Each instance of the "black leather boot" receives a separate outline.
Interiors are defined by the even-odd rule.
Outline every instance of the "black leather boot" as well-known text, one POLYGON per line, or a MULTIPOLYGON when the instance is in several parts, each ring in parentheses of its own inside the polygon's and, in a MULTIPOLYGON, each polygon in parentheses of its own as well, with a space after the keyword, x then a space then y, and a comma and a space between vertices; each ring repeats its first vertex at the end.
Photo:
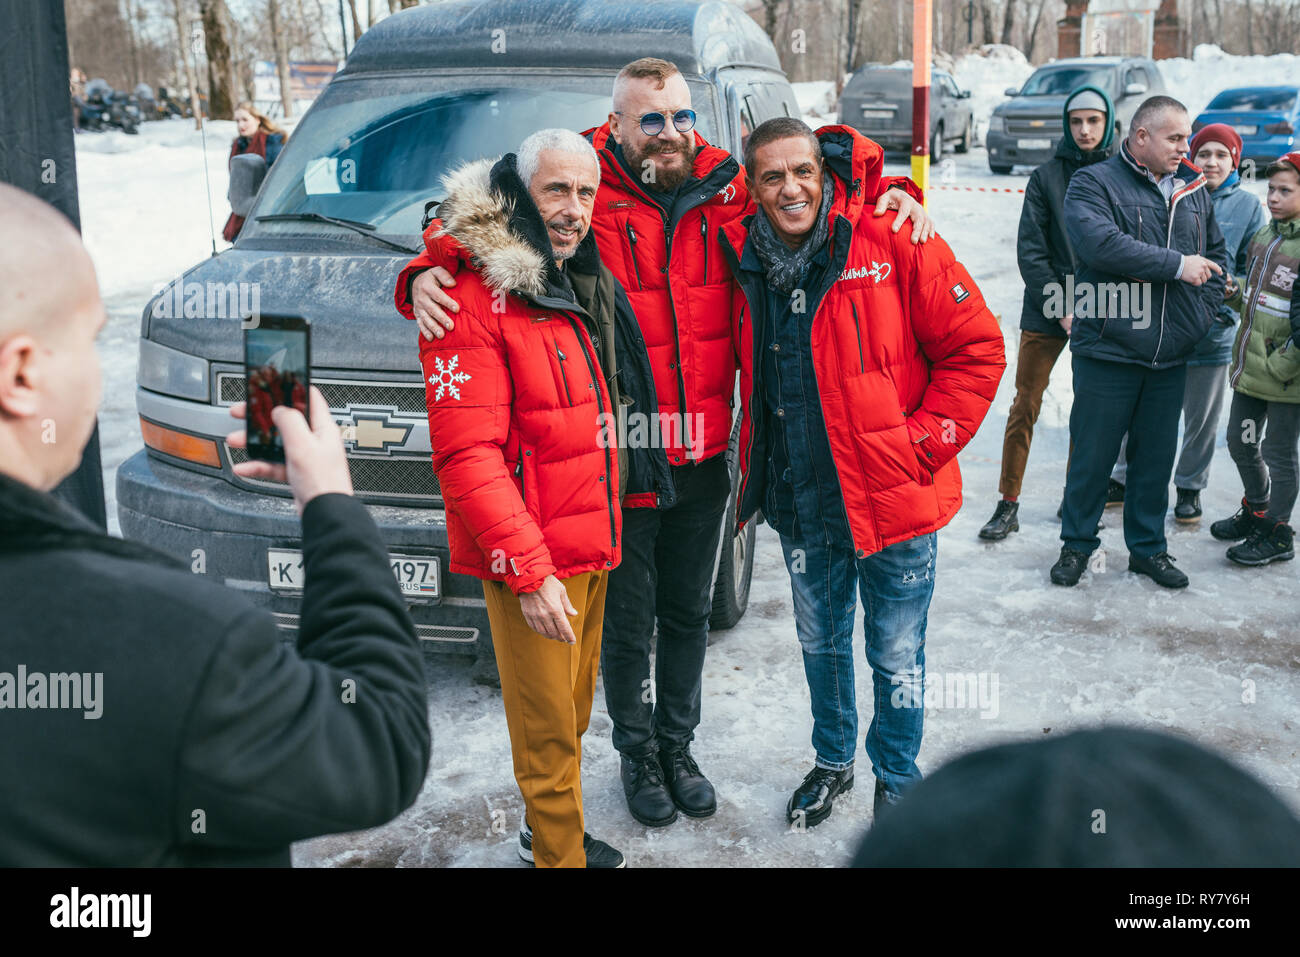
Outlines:
POLYGON ((816 766, 807 776, 788 802, 787 817, 791 823, 801 823, 807 827, 815 826, 830 815, 834 798, 852 789, 854 781, 852 767, 838 771, 816 766))
POLYGON ((638 822, 649 827, 667 826, 677 818, 677 809, 665 784, 662 767, 656 754, 651 754, 641 758, 633 758, 623 755, 621 759, 621 776, 629 811, 638 822))
POLYGON ((668 791, 675 806, 690 817, 701 818, 712 816, 716 810, 716 796, 713 786, 700 771, 687 746, 676 749, 660 749, 659 759, 668 791))

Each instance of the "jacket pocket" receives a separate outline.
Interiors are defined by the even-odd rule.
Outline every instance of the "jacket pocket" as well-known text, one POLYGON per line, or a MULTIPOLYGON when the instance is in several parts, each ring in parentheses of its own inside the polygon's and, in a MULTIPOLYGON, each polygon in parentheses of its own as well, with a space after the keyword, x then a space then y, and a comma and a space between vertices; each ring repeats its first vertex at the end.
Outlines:
POLYGON ((857 341, 859 364, 859 373, 865 372, 864 352, 858 312, 856 308, 856 303, 850 300, 851 308, 857 341))
POLYGON ((559 346, 558 340, 553 334, 552 338, 554 349, 558 364, 563 389, 569 406, 573 406, 574 404, 565 366, 568 357, 559 346))
POLYGON ((628 241, 628 255, 632 264, 637 283, 638 290, 644 289, 643 281, 640 271, 636 248, 639 241, 630 220, 625 223, 625 235, 628 241))
POLYGON ((709 246, 707 216, 701 213, 701 237, 703 244, 703 261, 702 284, 707 285, 709 281, 708 275, 709 255, 709 246))

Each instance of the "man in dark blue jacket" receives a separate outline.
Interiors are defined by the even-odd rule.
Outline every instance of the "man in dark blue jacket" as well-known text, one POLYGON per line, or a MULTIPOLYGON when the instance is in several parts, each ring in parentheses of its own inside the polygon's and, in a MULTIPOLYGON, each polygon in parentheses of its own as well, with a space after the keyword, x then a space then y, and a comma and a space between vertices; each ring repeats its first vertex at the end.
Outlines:
POLYGON ((1130 570, 1147 575, 1164 587, 1185 588, 1188 578, 1174 566, 1166 546, 1164 525, 1188 360, 1209 329, 1223 299, 1226 250, 1203 173, 1185 160, 1191 128, 1186 108, 1173 98, 1155 95, 1139 106, 1118 156, 1076 172, 1067 190, 1064 208, 1068 235, 1078 263, 1078 276, 1063 292, 1074 318, 1071 339, 1075 399, 1070 422, 1073 447, 1063 507, 1060 557, 1051 570, 1051 581, 1063 585, 1076 585, 1090 554, 1101 544, 1095 530, 1105 503, 1109 474, 1124 436, 1128 432, 1128 475, 1124 506, 1124 530, 1130 570))

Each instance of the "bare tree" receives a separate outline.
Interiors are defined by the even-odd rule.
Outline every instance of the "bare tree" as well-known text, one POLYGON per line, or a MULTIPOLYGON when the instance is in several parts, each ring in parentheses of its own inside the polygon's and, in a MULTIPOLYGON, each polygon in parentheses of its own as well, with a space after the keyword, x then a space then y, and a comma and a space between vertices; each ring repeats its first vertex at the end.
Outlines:
POLYGON ((1024 46, 1025 55, 1027 60, 1033 63, 1033 53, 1040 23, 1047 0, 1039 0, 1038 4, 1033 16, 1031 25, 1024 46))
POLYGON ((286 119, 292 117, 293 101, 289 64, 288 47, 280 7, 280 0, 268 0, 268 15, 279 81, 283 114, 286 119))
POLYGON ((776 44, 778 19, 781 7, 786 0, 761 0, 764 17, 763 26, 765 31, 771 40, 776 44))
POLYGON ((1004 0, 1003 17, 1003 21, 1000 40, 999 42, 1005 45, 1010 45, 1012 42, 1012 33, 1015 23, 1015 16, 1017 8, 1017 0, 1004 0))
POLYGON ((357 5, 356 0, 348 0, 348 4, 351 16, 353 31, 353 44, 360 38, 364 31, 358 16, 357 5))
POLYGON ((199 7, 203 25, 209 77, 209 111, 213 118, 227 119, 233 116, 236 83, 229 40, 228 12, 224 0, 199 0, 199 7))
POLYGON ((995 37, 993 25, 992 0, 981 0, 980 7, 980 11, 983 33, 983 43, 988 44, 995 42, 995 37))

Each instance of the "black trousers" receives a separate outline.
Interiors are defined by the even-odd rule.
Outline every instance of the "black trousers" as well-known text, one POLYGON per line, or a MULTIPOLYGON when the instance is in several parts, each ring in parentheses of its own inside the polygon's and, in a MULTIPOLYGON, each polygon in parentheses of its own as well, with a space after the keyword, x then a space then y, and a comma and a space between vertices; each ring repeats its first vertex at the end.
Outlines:
POLYGON ((1123 525, 1125 541, 1131 554, 1146 559, 1167 550, 1164 526, 1168 505, 1168 488, 1174 463, 1186 376, 1186 365, 1155 371, 1138 364, 1099 360, 1072 354, 1074 398, 1070 419, 1072 449, 1068 468, 1060 537, 1065 544, 1088 555, 1101 544, 1095 530, 1104 508, 1108 481, 1124 436, 1128 435, 1123 525))
POLYGON ((712 596, 711 582, 730 485, 725 453, 700 463, 672 467, 678 498, 672 509, 633 508, 623 510, 622 561, 610 574, 606 598, 601 663, 607 709, 613 723, 612 741, 619 753, 636 758, 690 743, 700 719, 702 674, 712 596), (655 674, 651 675, 650 652, 657 625, 655 674))

